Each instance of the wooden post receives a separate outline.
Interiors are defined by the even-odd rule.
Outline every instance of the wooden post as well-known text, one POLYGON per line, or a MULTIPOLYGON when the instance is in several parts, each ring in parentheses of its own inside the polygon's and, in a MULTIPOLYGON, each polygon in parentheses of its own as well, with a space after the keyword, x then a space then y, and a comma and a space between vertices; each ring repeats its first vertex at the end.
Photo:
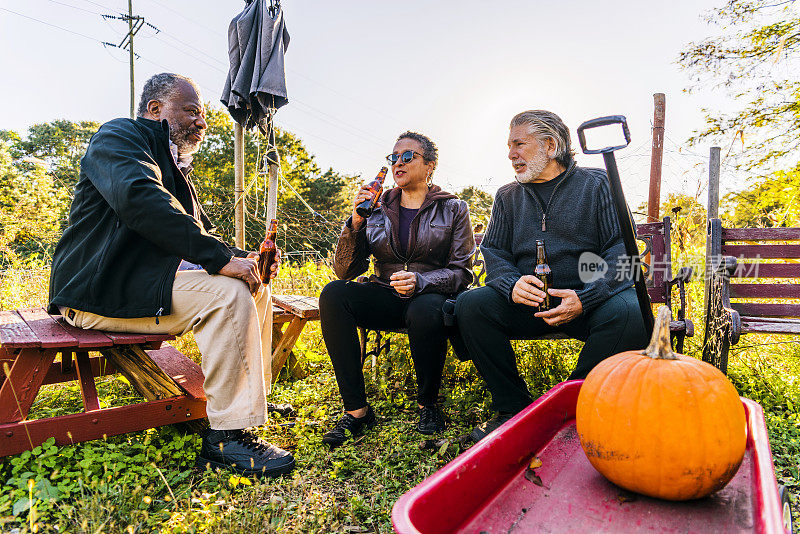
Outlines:
POLYGON ((241 249, 245 249, 245 232, 244 209, 244 136, 243 127, 237 123, 234 126, 235 140, 234 152, 235 164, 235 245, 241 249))
POLYGON ((267 212, 267 220, 277 218, 277 207, 278 185, 278 166, 276 162, 268 161, 269 178, 267 212))
POLYGON ((650 223, 659 221, 661 175, 662 171, 663 149, 665 117, 665 93, 656 93, 653 95, 654 101, 654 119, 653 126, 650 176, 647 223, 650 223))
POLYGON ((708 310, 708 304, 710 289, 710 278, 716 266, 712 265, 712 261, 718 261, 718 258, 714 258, 716 252, 712 250, 711 235, 711 225, 710 220, 719 218, 719 193, 720 171, 720 157, 721 151, 720 147, 711 147, 709 161, 709 178, 707 212, 707 224, 706 247, 704 282, 704 310, 708 310))

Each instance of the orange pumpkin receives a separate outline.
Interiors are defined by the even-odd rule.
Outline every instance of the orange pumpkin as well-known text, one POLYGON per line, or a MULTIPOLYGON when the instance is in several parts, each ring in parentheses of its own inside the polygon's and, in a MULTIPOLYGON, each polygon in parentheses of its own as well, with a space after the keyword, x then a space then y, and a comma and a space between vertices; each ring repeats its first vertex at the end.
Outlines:
POLYGON ((577 402, 576 423, 581 445, 592 465, 611 482, 626 489, 646 495, 669 500, 684 500, 704 497, 724 487, 735 475, 742 461, 746 444, 746 424, 743 406, 735 389, 723 373, 710 364, 672 352, 669 334, 670 309, 663 305, 659 310, 650 346, 645 351, 629 351, 607 358, 593 369, 582 385, 577 402))

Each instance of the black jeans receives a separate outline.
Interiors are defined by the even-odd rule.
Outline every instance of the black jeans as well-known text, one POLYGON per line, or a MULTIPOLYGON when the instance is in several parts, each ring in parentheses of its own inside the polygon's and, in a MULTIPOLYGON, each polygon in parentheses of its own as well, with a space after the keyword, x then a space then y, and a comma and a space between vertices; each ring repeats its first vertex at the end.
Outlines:
POLYGON ((349 281, 337 280, 329 283, 323 288, 319 298, 320 317, 323 337, 332 362, 345 410, 350 411, 359 409, 367 405, 357 327, 379 330, 407 328, 411 355, 416 373, 418 388, 417 400, 420 405, 430 405, 436 402, 442 378, 447 346, 447 334, 443 323, 442 306, 447 297, 440 294, 423 294, 403 299, 394 291, 373 283, 360 283, 349 281))
POLYGON ((578 363, 568 379, 582 379, 603 359, 626 350, 644 348, 648 341, 635 290, 630 288, 608 299, 595 309, 557 327, 549 326, 543 319, 534 317, 537 309, 524 305, 509 303, 508 299, 491 287, 482 287, 465 292, 459 296, 456 306, 456 314, 461 335, 477 369, 486 382, 492 397, 494 410, 513 413, 519 412, 533 400, 524 380, 520 377, 510 339, 532 339, 548 333, 561 332, 586 343, 579 354, 578 363))

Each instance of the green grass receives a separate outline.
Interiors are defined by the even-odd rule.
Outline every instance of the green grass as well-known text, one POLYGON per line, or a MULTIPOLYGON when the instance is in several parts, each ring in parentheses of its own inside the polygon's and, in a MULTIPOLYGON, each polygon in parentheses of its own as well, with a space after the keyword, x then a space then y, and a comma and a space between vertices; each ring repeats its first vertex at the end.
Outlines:
MULTIPOLYGON (((198 438, 168 427, 64 447, 47 443, 27 453, 4 459, 0 464, 0 531, 77 532, 391 532, 390 509, 399 496, 462 452, 457 438, 489 416, 489 398, 473 366, 448 357, 443 388, 445 409, 452 421, 444 447, 421 450, 422 437, 412 430, 416 421, 415 384, 406 338, 395 335, 390 356, 379 359, 374 374, 369 362, 365 366, 368 395, 380 418, 377 429, 332 452, 321 443, 321 436, 343 410, 333 374, 316 324, 311 323, 296 348, 308 377, 294 381, 283 375, 274 388, 272 401, 293 403, 299 414, 286 421, 277 416, 258 431, 269 440, 294 452, 298 465, 292 475, 275 480, 260 481, 238 478, 226 472, 196 473, 190 469, 198 447, 198 438)), ((778 480, 792 489, 797 517, 800 446, 800 349, 794 337, 746 335, 731 355, 730 378, 741 394, 761 403, 765 411, 778 480)), ((568 376, 581 344, 575 341, 515 342, 521 371, 537 396, 568 376)), ((32 278, 13 273, 0 281, 0 309, 44 303, 46 286, 32 278)), ((44 387, 30 416, 36 418, 80 411, 82 404, 76 384, 44 387)), ((331 274, 324 268, 309 264, 283 271, 275 292, 316 294, 331 274)), ((120 377, 97 380, 103 406, 119 405, 140 397, 120 377)), ((687 344, 687 353, 699 357, 702 341, 702 320, 695 312, 696 337, 687 344)), ((200 358, 191 335, 174 342, 178 348, 196 359, 200 358)), ((702 285, 693 282, 690 295, 692 311, 701 309, 702 285)))

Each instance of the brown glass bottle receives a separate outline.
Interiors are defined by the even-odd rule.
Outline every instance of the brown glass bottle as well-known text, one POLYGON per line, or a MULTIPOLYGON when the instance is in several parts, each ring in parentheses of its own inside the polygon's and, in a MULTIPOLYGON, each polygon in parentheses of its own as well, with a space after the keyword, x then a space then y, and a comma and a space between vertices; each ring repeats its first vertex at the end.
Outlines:
POLYGON ((539 311, 546 311, 552 308, 551 297, 548 292, 548 291, 552 286, 553 279, 550 267, 547 262, 544 240, 537 240, 537 263, 534 271, 534 275, 543 282, 543 288, 541 288, 545 294, 544 301, 539 304, 539 311))
POLYGON ((372 198, 364 201, 356 207, 356 213, 360 216, 366 218, 370 216, 374 210, 381 195, 383 190, 383 185, 388 169, 387 167, 382 167, 374 180, 369 185, 369 187, 373 193, 372 198))
POLYGON ((277 219, 271 219, 266 232, 265 238, 261 244, 259 250, 259 255, 258 266, 261 279, 264 284, 269 284, 271 267, 275 263, 275 259, 277 251, 276 239, 277 231, 277 219))

